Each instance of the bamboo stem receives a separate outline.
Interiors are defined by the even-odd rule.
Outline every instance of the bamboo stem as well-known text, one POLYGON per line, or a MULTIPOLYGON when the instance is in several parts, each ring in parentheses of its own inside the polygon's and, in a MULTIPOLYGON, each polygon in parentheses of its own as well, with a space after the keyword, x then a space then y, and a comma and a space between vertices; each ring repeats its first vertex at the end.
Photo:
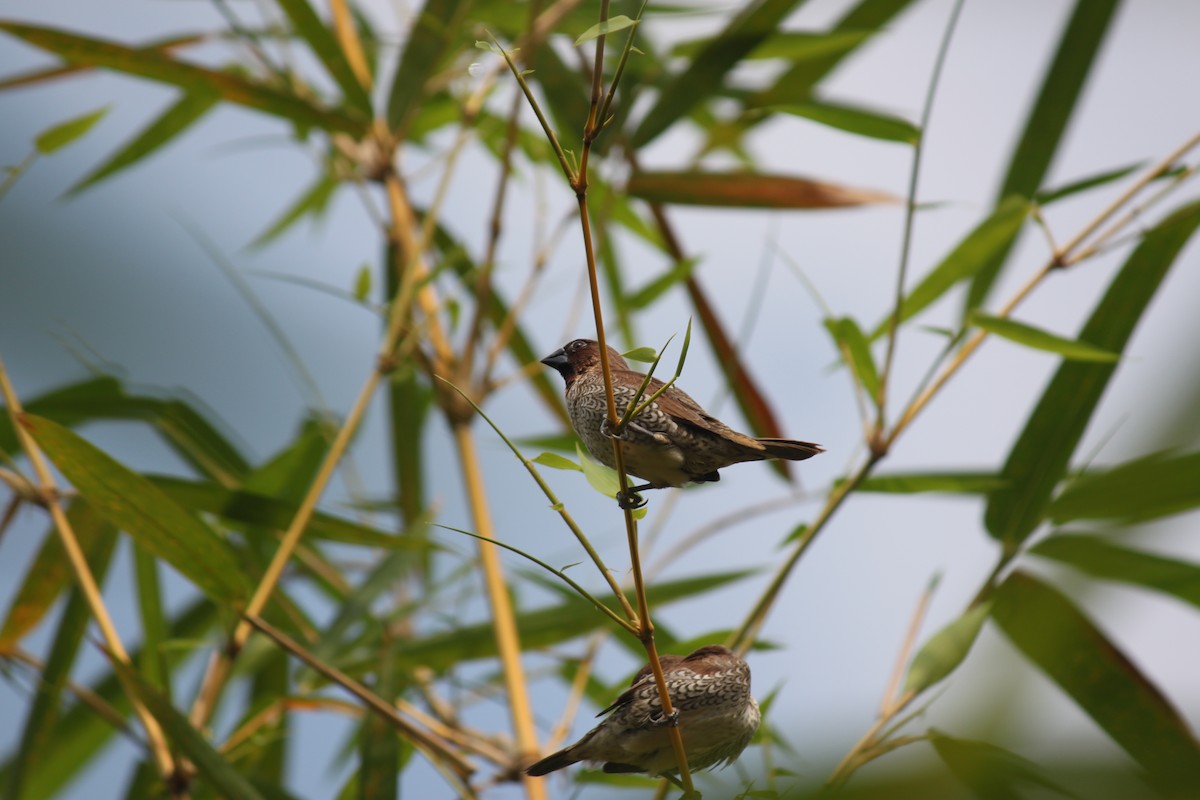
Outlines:
MULTIPOLYGON (((489 542, 478 541, 478 549, 499 655, 508 696, 508 702, 521 763, 534 760, 538 753, 538 745, 521 657, 521 648, 513 611, 496 546, 489 542)), ((482 537, 495 538, 474 439, 467 420, 452 421, 452 429, 475 529, 482 537)), ((546 797, 544 781, 521 774, 526 794, 532 800, 546 797)))
MULTIPOLYGON (((13 429, 38 478, 38 490, 51 517, 76 579, 112 657, 133 669, 131 662, 104 602, 101 592, 72 527, 59 501, 57 485, 42 451, 25 426, 25 414, 19 399, 10 381, 2 360, 0 360, 0 391, 8 408, 13 429)), ((125 686, 131 705, 144 727, 157 768, 162 776, 169 779, 177 766, 166 743, 164 732, 158 722, 138 698, 137 694, 130 686, 125 686)))

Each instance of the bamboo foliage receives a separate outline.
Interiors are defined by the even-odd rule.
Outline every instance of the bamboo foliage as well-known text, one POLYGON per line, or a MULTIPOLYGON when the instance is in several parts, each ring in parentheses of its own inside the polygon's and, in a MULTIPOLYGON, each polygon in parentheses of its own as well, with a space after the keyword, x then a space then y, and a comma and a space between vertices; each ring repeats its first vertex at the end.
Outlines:
MULTIPOLYGON (((721 640, 752 661, 799 568, 862 494, 954 493, 983 503, 980 537, 999 545, 971 600, 936 633, 922 636, 935 587, 924 594, 902 640, 879 711, 818 784, 799 774, 766 698, 760 772, 740 763, 736 789, 684 769, 658 794, 777 797, 853 789, 860 767, 924 744, 945 767, 936 775, 992 797, 1029 783, 1068 794, 1071 776, 994 744, 946 732, 922 719, 990 631, 998 633, 1123 751, 1155 790, 1172 797, 1200 784, 1200 745, 1185 716, 1092 611, 1031 565, 1065 564, 1093 581, 1118 582, 1200 605, 1198 565, 1072 527, 1083 520, 1118 533, 1148 520, 1173 520, 1200 508, 1196 452, 1144 453, 1095 469, 1079 445, 1142 322, 1200 226, 1200 204, 1184 195, 1200 149, 1200 132, 1138 167, 1116 169, 1054 189, 1045 178, 1116 17, 1112 0, 1077 0, 994 202, 942 258, 917 264, 912 241, 926 214, 919 178, 962 2, 951 10, 917 121, 823 96, 826 77, 888 29, 910 0, 860 1, 824 31, 792 31, 796 0, 757 0, 718 18, 712 35, 667 46, 673 9, 642 2, 424 0, 395 41, 349 0, 280 0, 255 24, 217 2, 224 28, 148 42, 119 41, 86 31, 0 18, 0 33, 53 56, 53 66, 0 80, 0 89, 47 87, 101 70, 169 87, 175 98, 69 189, 82 197, 172 145, 221 107, 251 111, 316 159, 318 177, 290 206, 270 215, 254 246, 264 251, 349 196, 376 233, 381 262, 342 297, 378 316, 380 330, 350 404, 316 411, 271 458, 253 457, 225 421, 185 396, 159 396, 106 373, 30 397, 0 362, 3 535, 23 513, 46 518, 48 529, 0 624, 0 664, 33 686, 0 769, 0 794, 10 798, 58 796, 120 736, 136 745, 128 797, 289 797, 296 722, 327 713, 352 720, 355 740, 325 749, 330 765, 352 765, 337 796, 398 797, 405 781, 430 794, 488 798, 514 783, 525 798, 555 797, 562 784, 523 771, 565 735, 582 700, 604 707, 622 690, 597 663, 610 644, 649 663, 667 720, 674 721, 660 654, 721 640), (748 430, 780 437, 783 409, 696 268, 704 259, 671 215, 681 206, 801 213, 868 207, 903 215, 897 268, 877 276, 895 289, 880 322, 828 310, 803 336, 828 335, 856 399, 863 434, 842 478, 809 493, 813 506, 739 504, 715 528, 783 507, 789 528, 759 571, 722 568, 664 578, 648 560, 648 535, 692 494, 653 496, 652 515, 558 491, 542 467, 580 473, 609 496, 629 489, 620 437, 614 434, 615 475, 586 460, 571 433, 559 389, 537 362, 555 344, 537 310, 555 281, 576 281, 586 330, 600 342, 609 429, 618 434, 634 414, 618 414, 606 344, 638 345, 638 330, 685 297, 673 386, 695 354, 711 355, 748 430), (884 464, 993 336, 1061 362, 995 468, 885 472, 884 464), (765 125, 801 119, 904 151, 911 166, 906 196, 810 173, 809 165, 759 165, 750 142, 765 125), (1120 263, 1078 334, 1045 330, 1018 317, 1030 297, 1121 247, 1120 263), (510 538, 509 476, 489 474, 483 454, 498 440, 522 465, 521 484, 552 509, 520 508, 522 519, 569 538, 582 564, 554 564, 560 545, 525 549, 510 538), (96 446, 86 426, 102 420, 152 432, 183 467, 172 477, 133 467, 125 453, 96 446), (503 254, 519 192, 541 183, 559 231, 528 215, 543 241, 517 284, 503 254), (900 375, 901 357, 931 308, 955 292, 967 305, 917 382, 900 375), (739 585, 754 598, 705 631, 661 624, 660 611, 739 585), (356 458, 371 414, 384 416, 390 481, 363 480, 356 458), (553 430, 524 438, 504 396, 516 386, 553 430), (1044 210, 1067 197, 1092 206, 1075 231, 1050 231, 1044 210), (452 194, 464 176, 487 201, 478 229, 466 229, 452 194), (1023 263, 1013 245, 1034 226, 1050 233, 1042 263, 1023 263), (559 680, 571 695, 551 742, 543 691, 559 680), (697 144, 692 163, 659 165, 656 146, 691 136, 697 144), (94 625, 105 669, 80 678, 87 626, 94 625), (133 553, 132 586, 104 580, 121 546, 133 553), (661 260, 654 271, 635 271, 623 259, 628 239, 661 260), (619 563, 598 536, 618 526, 626 536, 619 563), (453 491, 432 490, 444 459, 452 463, 453 491), (66 599, 45 649, 32 643, 66 599), (1010 275, 1028 276, 992 307, 1010 275), (441 504, 462 502, 462 526, 441 504), (494 700, 504 723, 477 709, 494 700), (115 605, 136 609, 128 620, 113 619, 115 605), (198 46, 224 45, 221 62, 198 46), (553 253, 572 252, 574 274, 553 253), (439 431, 447 457, 430 452, 439 431)), ((89 134, 107 112, 85 112, 44 131, 0 185, 0 199, 36 178, 37 162, 89 134)), ((651 781, 582 771, 616 793, 652 792, 651 781)), ((687 730, 667 723, 672 750, 684 765, 687 730)), ((777 464, 763 479, 795 487, 795 474, 777 464)), ((658 369, 667 347, 637 353, 658 369)), ((293 369, 307 376, 303 357, 287 342, 293 369)), ((647 378, 635 407, 653 403, 647 378)))

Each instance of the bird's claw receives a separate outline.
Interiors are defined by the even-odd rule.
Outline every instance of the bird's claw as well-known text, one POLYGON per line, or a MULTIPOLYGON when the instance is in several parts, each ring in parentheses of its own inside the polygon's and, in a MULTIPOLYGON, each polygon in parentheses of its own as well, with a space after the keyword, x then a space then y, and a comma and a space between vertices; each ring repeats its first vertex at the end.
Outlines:
POLYGON ((609 420, 606 418, 601 421, 600 428, 600 433, 608 439, 624 439, 626 438, 624 429, 614 432, 613 428, 609 420))
POLYGON ((632 491, 619 491, 616 495, 619 507, 625 510, 636 510, 646 505, 647 501, 637 493, 632 491))
POLYGON ((659 724, 665 727, 678 727, 679 722, 680 712, 678 708, 673 708, 669 714, 664 714, 659 724))

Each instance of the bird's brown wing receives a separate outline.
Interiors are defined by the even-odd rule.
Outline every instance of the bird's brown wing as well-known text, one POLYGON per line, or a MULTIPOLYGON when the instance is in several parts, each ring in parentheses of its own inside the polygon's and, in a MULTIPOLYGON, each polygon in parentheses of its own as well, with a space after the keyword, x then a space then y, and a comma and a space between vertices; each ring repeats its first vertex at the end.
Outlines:
MULTIPOLYGON (((654 682, 651 665, 647 663, 632 678, 629 688, 622 693, 612 704, 598 713, 597 717, 603 716, 634 701, 638 690, 645 684, 654 682)), ((685 659, 680 656, 666 654, 660 656, 660 663, 665 673, 669 671, 685 659)))
MULTIPOLYGON (((737 432, 706 412, 702 406, 681 389, 672 386, 660 396, 656 402, 660 409, 671 417, 679 424, 688 425, 752 448, 757 450, 762 448, 753 438, 737 432)), ((634 387, 639 386, 645 376, 633 371, 627 371, 621 376, 621 380, 631 382, 634 387)), ((661 380, 652 377, 645 393, 644 397, 653 396, 664 384, 661 380)), ((614 381, 618 380, 615 373, 614 381)))

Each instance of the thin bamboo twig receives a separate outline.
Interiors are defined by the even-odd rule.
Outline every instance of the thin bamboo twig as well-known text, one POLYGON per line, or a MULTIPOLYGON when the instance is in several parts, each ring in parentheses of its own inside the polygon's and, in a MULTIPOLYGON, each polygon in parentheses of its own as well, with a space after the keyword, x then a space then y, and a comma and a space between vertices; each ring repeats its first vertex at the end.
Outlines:
POLYGON ((928 85, 920 123, 919 133, 914 149, 908 189, 900 259, 895 290, 894 307, 888 327, 887 345, 883 365, 879 375, 875 430, 867 443, 874 449, 888 442, 885 436, 887 391, 898 339, 899 325, 903 310, 905 285, 911 254, 912 233, 915 219, 917 190, 925 139, 940 78, 959 17, 965 0, 957 0, 947 21, 928 85))
POLYGON ((889 681, 881 699, 879 712, 881 716, 888 714, 896 702, 897 692, 919 632, 927 613, 937 581, 936 577, 922 594, 914 611, 907 631, 898 652, 889 681))
POLYGON ((372 710, 386 719, 416 748, 420 750, 433 762, 442 761, 451 767, 464 782, 475 771, 475 767, 438 735, 419 727, 402 714, 391 704, 354 679, 311 654, 302 646, 286 634, 259 617, 248 615, 244 618, 249 625, 263 633, 283 649, 295 656, 309 667, 358 698, 372 710))
MULTIPOLYGON (((25 413, 1 359, 0 361, 0 391, 7 406, 14 431, 22 449, 29 459, 38 480, 38 490, 51 517, 75 577, 112 657, 129 667, 133 666, 110 616, 97 583, 73 529, 58 499, 56 481, 40 448, 25 426, 25 413)), ((159 723, 139 699, 132 687, 124 686, 130 701, 145 730, 157 769, 164 778, 169 778, 175 772, 176 764, 159 723)))
POLYGON ((550 502, 553 509, 557 512, 579 542, 611 588, 627 617, 632 622, 637 622, 637 616, 621 588, 609 569, 584 533, 533 464, 483 411, 459 388, 450 384, 475 410, 489 425, 516 456, 534 479, 550 502))

